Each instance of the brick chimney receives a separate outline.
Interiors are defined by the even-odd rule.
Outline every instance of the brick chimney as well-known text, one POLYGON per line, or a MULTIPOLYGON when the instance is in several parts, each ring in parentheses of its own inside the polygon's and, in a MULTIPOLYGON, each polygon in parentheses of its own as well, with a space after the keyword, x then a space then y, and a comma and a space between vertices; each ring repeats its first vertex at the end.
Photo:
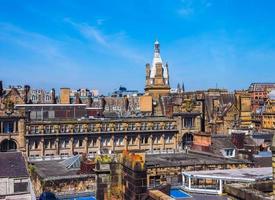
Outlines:
POLYGON ((204 151, 208 151, 210 147, 212 141, 211 138, 211 134, 207 133, 199 132, 201 133, 195 133, 193 137, 193 141, 192 148, 194 150, 204 151))
POLYGON ((52 88, 51 93, 51 98, 52 104, 56 104, 56 97, 55 90, 56 89, 52 88))
POLYGON ((30 90, 30 86, 28 85, 24 85, 24 103, 27 104, 28 102, 28 95, 30 90))

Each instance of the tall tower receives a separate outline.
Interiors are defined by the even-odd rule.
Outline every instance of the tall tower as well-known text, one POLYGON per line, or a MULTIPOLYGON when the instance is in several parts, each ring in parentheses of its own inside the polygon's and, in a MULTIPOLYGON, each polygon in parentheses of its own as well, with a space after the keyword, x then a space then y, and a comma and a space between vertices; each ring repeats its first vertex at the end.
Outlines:
POLYGON ((165 96, 169 94, 170 91, 169 78, 168 64, 163 64, 160 53, 160 45, 158 41, 155 41, 154 46, 154 55, 151 67, 150 64, 146 64, 146 80, 145 93, 150 95, 154 98, 157 98, 161 96, 165 96))

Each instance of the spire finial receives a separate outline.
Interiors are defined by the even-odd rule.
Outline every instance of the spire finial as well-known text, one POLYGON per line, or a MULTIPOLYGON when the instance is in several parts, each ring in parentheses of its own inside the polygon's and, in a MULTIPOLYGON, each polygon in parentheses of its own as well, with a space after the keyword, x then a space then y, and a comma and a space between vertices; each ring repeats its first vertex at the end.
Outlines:
POLYGON ((155 54, 156 53, 160 53, 160 45, 157 39, 156 38, 154 45, 155 54))

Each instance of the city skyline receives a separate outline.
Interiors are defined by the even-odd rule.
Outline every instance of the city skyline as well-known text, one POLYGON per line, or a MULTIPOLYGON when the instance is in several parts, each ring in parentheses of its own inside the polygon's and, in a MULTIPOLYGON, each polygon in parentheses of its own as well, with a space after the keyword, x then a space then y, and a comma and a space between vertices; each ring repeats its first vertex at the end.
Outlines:
POLYGON ((103 95, 122 85, 130 89, 137 89, 142 92, 145 84, 145 64, 152 62, 154 40, 159 39, 162 59, 169 64, 171 86, 176 87, 178 82, 184 82, 186 90, 196 90, 219 87, 231 90, 238 89, 247 89, 251 82, 273 82, 275 55, 274 23, 272 11, 275 5, 272 1, 266 1, 264 5, 259 1, 201 1, 184 0, 171 3, 166 1, 130 1, 123 1, 119 3, 99 1, 90 2, 86 1, 61 1, 55 2, 49 1, 42 5, 33 1, 24 4, 17 1, 3 1, 0 10, 0 70, 1 78, 6 85, 13 85, 28 84, 35 88, 43 88, 47 89, 64 87, 79 88, 98 88, 103 95))

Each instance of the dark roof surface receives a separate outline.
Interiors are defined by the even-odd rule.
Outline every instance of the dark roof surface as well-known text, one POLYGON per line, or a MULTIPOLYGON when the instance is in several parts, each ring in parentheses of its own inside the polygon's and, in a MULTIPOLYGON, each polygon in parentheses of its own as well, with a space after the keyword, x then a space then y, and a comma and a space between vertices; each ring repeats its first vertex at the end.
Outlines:
POLYGON ((186 153, 166 154, 158 154, 146 155, 146 164, 147 168, 154 168, 154 166, 165 167, 171 167, 188 166, 204 164, 209 164, 207 165, 214 164, 229 164, 246 163, 250 163, 247 161, 238 159, 228 158, 219 157, 209 153, 198 152, 196 153, 186 153))
POLYGON ((221 151, 221 150, 226 149, 236 149, 236 146, 232 143, 231 138, 231 136, 225 135, 212 135, 211 141, 212 140, 210 148, 210 152, 217 155, 223 155, 221 151))
POLYGON ((0 177, 8 177, 12 178, 13 177, 29 177, 26 167, 24 159, 21 152, 0 152, 0 177))
POLYGON ((79 170, 78 168, 74 169, 76 168, 67 169, 62 163, 62 161, 54 160, 50 160, 52 161, 37 161, 32 163, 35 167, 36 168, 36 172, 42 179, 47 180, 52 180, 67 179, 78 178, 83 177, 92 176, 94 175, 84 174, 78 174, 79 170))

